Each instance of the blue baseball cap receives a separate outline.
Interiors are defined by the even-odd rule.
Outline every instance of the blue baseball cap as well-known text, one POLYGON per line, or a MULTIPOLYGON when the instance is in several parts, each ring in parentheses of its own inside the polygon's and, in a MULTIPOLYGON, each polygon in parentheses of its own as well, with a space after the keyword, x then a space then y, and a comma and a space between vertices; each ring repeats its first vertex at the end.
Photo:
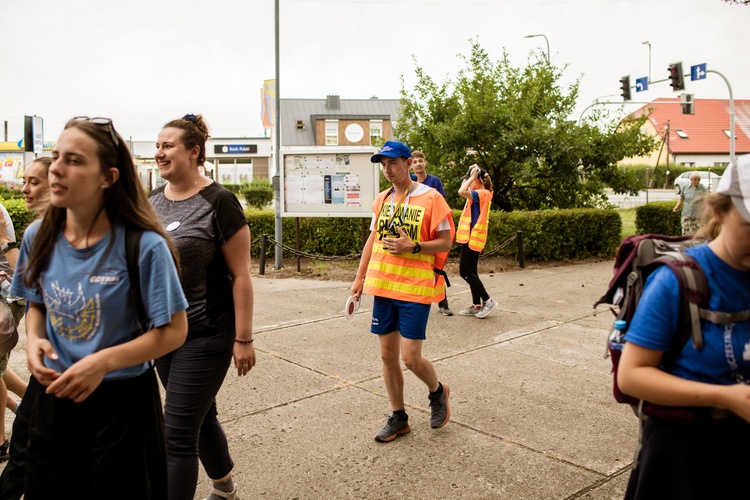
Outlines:
POLYGON ((404 143, 396 141, 386 141, 378 154, 373 155, 371 158, 371 163, 380 163, 383 157, 397 158, 398 157, 411 158, 412 156, 410 148, 404 143))

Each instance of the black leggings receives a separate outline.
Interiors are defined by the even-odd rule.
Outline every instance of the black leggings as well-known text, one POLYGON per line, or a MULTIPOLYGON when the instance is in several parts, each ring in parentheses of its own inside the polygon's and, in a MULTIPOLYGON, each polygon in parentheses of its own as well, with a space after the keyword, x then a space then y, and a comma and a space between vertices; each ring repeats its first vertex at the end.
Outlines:
POLYGON ((469 248, 468 243, 462 247, 460 257, 460 275, 470 286, 472 297, 472 304, 479 305, 484 301, 489 300, 490 297, 485 288, 478 275, 478 262, 480 253, 469 248))
POLYGON ((234 333, 221 330, 210 333, 203 331, 196 335, 198 329, 192 324, 187 340, 181 347, 157 361, 157 372, 166 391, 164 413, 166 432, 169 500, 190 500, 194 498, 197 483, 199 458, 208 476, 213 479, 220 479, 230 473, 234 465, 229 453, 227 439, 218 420, 215 398, 225 378, 233 355, 234 333))

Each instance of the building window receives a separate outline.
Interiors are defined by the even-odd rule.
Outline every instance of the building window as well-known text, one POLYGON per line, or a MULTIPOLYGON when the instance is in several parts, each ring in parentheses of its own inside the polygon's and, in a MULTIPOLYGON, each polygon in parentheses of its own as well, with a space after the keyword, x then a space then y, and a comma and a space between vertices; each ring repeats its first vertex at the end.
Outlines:
POLYGON ((680 162, 680 165, 689 167, 693 167, 695 166, 695 162, 680 162))
POLYGON ((370 143, 377 142, 383 137, 382 128, 383 130, 383 124, 382 120, 370 120, 370 143))
POLYGON ((325 120, 325 145, 338 145, 338 120, 325 120))
POLYGON ((714 162, 713 166, 716 167, 726 167, 728 166, 728 162, 714 162))
POLYGON ((681 139, 686 139, 688 138, 688 134, 687 133, 680 129, 676 129, 675 132, 681 139))

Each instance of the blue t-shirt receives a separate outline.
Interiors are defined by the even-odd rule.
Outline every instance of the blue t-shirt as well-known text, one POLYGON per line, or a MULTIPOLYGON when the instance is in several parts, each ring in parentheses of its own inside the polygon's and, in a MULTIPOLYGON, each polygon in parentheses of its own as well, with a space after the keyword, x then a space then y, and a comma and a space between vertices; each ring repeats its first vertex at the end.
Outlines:
MULTIPOLYGON (((58 355, 58 360, 45 359, 45 366, 62 372, 84 357, 108 347, 125 343, 139 335, 140 327, 136 310, 129 302, 129 280, 125 248, 125 228, 117 225, 113 246, 109 248, 111 232, 87 249, 75 249, 60 233, 40 278, 41 288, 29 288, 23 282, 30 242, 34 241, 41 222, 36 221, 27 228, 22 243, 10 293, 37 303, 43 303, 47 311, 47 336, 58 355)), ((147 231, 141 237, 139 263, 142 300, 148 321, 157 328, 169 323, 173 314, 187 309, 188 304, 183 294, 170 251, 164 239, 156 233, 147 231)), ((108 372, 103 379, 114 380, 135 377, 148 370, 148 363, 108 372)))
MULTIPOLYGON (((444 187, 440 178, 433 175, 428 174, 425 180, 420 183, 426 185, 435 189, 444 197, 445 197, 444 187)), ((416 174, 411 173, 410 176, 413 181, 418 181, 416 174)))
MULTIPOLYGON (((741 382, 750 383, 750 325, 747 321, 725 327, 704 320, 701 324, 705 347, 699 351, 693 348, 691 340, 687 341, 679 357, 672 366, 665 367, 668 372, 685 379, 725 385, 741 382)), ((678 328, 680 296, 677 278, 667 266, 661 266, 648 279, 638 307, 625 337, 626 341, 650 349, 665 352, 671 347, 678 328)), ((709 289, 709 310, 732 313, 750 309, 750 273, 737 270, 726 264, 705 244, 686 250, 689 255, 694 257, 705 273, 709 289)))

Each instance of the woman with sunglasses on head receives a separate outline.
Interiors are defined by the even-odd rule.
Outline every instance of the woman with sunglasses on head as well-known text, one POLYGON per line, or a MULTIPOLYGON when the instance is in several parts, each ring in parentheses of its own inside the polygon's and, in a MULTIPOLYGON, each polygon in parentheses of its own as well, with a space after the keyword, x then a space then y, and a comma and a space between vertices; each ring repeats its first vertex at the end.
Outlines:
POLYGON ((165 412, 170 500, 193 500, 196 490, 199 458, 213 485, 209 500, 237 499, 237 488, 231 476, 233 465, 226 437, 218 420, 215 397, 223 382, 232 359, 239 376, 247 375, 256 362, 252 333, 253 289, 250 274, 250 233, 243 210, 235 195, 199 172, 205 161, 208 127, 202 116, 190 114, 165 124, 158 136, 155 157, 160 175, 169 182, 152 192, 150 198, 166 230, 179 250, 183 271, 180 278, 189 304, 188 313, 189 329, 186 343, 173 353, 158 360, 157 371, 166 390, 165 412))
POLYGON ((49 172, 50 204, 42 220, 30 224, 22 243, 11 293, 28 299, 26 319, 28 365, 33 376, 43 387, 32 401, 28 427, 29 434, 26 461, 26 500, 56 498, 117 498, 166 499, 166 462, 159 388, 150 361, 182 345, 187 332, 186 301, 180 286, 174 253, 140 185, 129 149, 108 119, 81 117, 69 121, 57 142, 49 172), (126 233, 142 229, 138 259, 140 305, 130 300, 131 283, 125 241, 126 233), (142 305, 149 330, 142 331, 138 311, 142 305))

